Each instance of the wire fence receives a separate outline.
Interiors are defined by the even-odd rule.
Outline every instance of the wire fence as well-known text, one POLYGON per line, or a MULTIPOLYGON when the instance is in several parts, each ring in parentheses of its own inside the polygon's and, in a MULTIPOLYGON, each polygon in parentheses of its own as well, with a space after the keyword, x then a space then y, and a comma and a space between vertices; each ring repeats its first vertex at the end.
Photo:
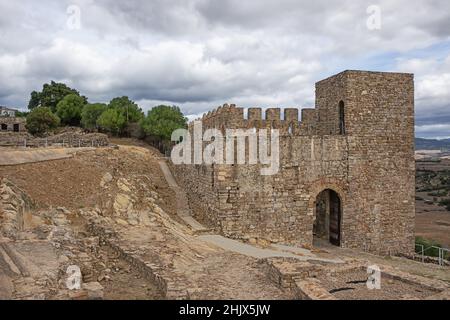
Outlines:
POLYGON ((0 146, 8 147, 25 148, 40 148, 57 147, 70 148, 93 147, 98 147, 109 146, 109 143, 107 139, 55 139, 42 138, 28 139, 24 138, 22 139, 16 139, 13 141, 9 140, 8 142, 0 143, 0 146))

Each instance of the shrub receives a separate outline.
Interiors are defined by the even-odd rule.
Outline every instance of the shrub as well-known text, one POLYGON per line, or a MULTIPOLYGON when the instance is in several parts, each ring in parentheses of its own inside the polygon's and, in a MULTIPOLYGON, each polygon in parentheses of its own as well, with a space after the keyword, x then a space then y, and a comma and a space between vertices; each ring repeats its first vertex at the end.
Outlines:
POLYGON ((104 130, 113 134, 116 135, 120 134, 124 128, 126 124, 126 118, 122 115, 120 111, 116 109, 108 109, 102 113, 97 122, 97 125, 104 130))
POLYGON ((52 113, 51 109, 46 107, 39 107, 34 109, 28 114, 26 123, 26 127, 29 133, 33 135, 42 136, 58 127, 60 123, 60 119, 56 115, 52 113))

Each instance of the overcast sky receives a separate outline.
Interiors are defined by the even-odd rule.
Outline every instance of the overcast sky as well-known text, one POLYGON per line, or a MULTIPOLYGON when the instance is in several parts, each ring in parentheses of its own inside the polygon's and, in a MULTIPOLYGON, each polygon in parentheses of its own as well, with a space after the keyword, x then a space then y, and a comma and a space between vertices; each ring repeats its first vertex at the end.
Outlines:
POLYGON ((160 103, 179 105, 184 113, 192 118, 225 103, 234 103, 243 107, 314 107, 314 82, 346 69, 411 72, 416 74, 416 135, 420 137, 450 137, 450 0, 301 1, 297 0, 150 0, 143 1, 91 0, 52 1, 46 0, 0 0, 0 105, 26 108, 31 90, 41 90, 43 84, 52 80, 66 83, 88 97, 90 102, 106 102, 116 96, 127 95, 136 101, 145 111, 160 103), (381 9, 381 19, 377 25, 377 8, 381 9))

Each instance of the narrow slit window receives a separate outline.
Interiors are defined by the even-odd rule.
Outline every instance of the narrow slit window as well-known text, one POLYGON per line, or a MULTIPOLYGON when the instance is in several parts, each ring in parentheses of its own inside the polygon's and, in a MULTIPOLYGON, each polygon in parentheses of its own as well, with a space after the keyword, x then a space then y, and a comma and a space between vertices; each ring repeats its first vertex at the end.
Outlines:
POLYGON ((344 135, 346 134, 345 119, 345 105, 343 101, 340 101, 339 104, 339 134, 344 135))

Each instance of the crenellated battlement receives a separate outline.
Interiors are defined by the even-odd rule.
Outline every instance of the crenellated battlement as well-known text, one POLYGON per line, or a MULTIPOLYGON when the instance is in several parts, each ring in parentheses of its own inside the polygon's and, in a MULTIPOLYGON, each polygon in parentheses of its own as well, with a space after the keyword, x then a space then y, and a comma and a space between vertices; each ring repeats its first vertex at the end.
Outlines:
MULTIPOLYGON (((225 104, 212 111, 207 112, 202 118, 195 120, 203 122, 203 128, 208 129, 214 128, 221 129, 248 129, 252 128, 261 129, 279 129, 283 134, 298 135, 309 135, 315 132, 315 127, 317 123, 316 118, 317 113, 315 109, 303 109, 301 112, 301 120, 299 109, 295 108, 287 108, 283 110, 280 108, 268 108, 264 112, 262 108, 248 108, 247 111, 242 107, 238 107, 234 104, 225 104), (281 116, 283 111, 283 117, 281 116)), ((192 127, 192 122, 189 127, 192 127)))

